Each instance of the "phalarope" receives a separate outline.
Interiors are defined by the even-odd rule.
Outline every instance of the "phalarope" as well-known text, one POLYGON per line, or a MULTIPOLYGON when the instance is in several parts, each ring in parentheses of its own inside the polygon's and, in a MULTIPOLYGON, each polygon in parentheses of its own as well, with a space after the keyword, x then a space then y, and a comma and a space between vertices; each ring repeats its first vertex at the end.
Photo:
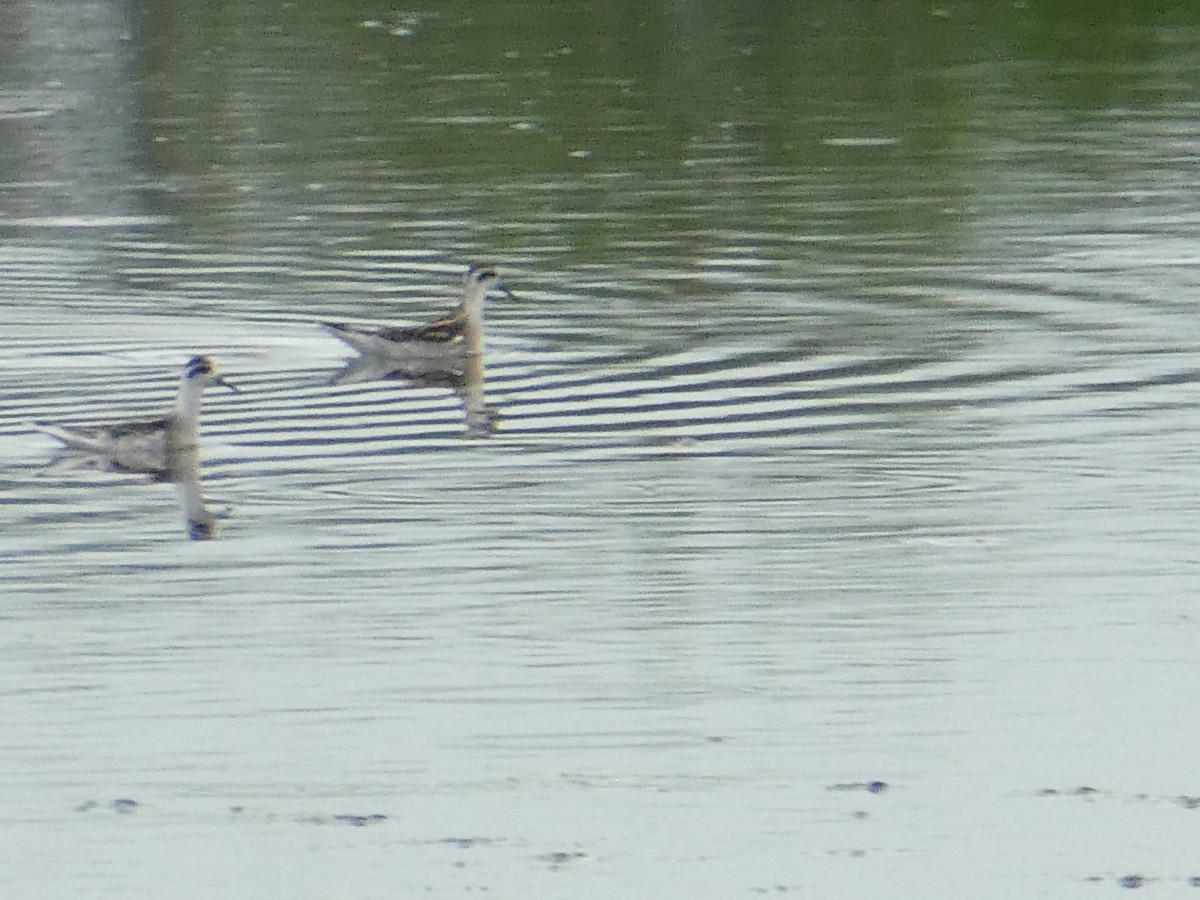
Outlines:
POLYGON ((171 480, 180 460, 196 453, 199 445, 199 413, 201 397, 206 386, 216 383, 238 392, 237 388, 220 375, 215 361, 210 356, 195 356, 184 367, 174 408, 167 415, 157 418, 86 427, 63 427, 35 422, 35 428, 65 444, 67 450, 104 458, 115 469, 152 474, 171 480))
POLYGON ((446 316, 421 325, 371 328, 328 322, 321 323, 329 332, 362 354, 387 357, 412 363, 416 376, 458 367, 453 364, 465 357, 482 353, 483 339, 484 302, 487 294, 493 291, 502 293, 512 299, 513 295, 493 269, 473 265, 466 273, 461 302, 455 310, 446 316))

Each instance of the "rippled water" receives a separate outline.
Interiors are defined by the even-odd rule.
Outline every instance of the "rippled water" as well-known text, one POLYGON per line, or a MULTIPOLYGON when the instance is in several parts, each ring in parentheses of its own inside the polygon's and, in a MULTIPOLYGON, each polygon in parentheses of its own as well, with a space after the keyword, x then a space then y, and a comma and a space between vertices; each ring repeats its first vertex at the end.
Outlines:
MULTIPOLYGON (((533 896, 921 895, 937 887, 969 896, 1058 896, 1136 882, 1184 888, 1195 875, 1191 695, 1197 626, 1190 607, 1200 556, 1193 534, 1200 321, 1196 315, 1195 27, 1175 21, 1129 23, 1127 68, 1050 54, 1030 37, 1065 25, 1030 13, 1003 60, 974 45, 881 74, 835 69, 879 47, 852 24, 809 23, 850 55, 797 65, 761 22, 671 20, 684 31, 661 85, 636 36, 618 61, 539 6, 522 32, 478 13, 379 17, 300 3, 247 36, 233 7, 211 1, 187 15, 26 2, 2 39, 12 52, 0 68, 0 591, 3 595, 0 886, 20 896, 248 895, 282 885, 290 897, 467 892, 533 896), (490 305, 484 393, 496 431, 471 432, 456 391, 386 379, 333 383, 350 356, 316 321, 415 322, 448 310, 467 262, 494 262, 518 297, 490 305), (205 396, 201 490, 221 525, 215 541, 189 541, 178 491, 135 475, 54 467, 55 445, 31 421, 92 423, 158 412, 169 403, 184 359, 213 352, 242 391, 205 396)), ((894 44, 923 60, 918 35, 902 32, 894 44)))

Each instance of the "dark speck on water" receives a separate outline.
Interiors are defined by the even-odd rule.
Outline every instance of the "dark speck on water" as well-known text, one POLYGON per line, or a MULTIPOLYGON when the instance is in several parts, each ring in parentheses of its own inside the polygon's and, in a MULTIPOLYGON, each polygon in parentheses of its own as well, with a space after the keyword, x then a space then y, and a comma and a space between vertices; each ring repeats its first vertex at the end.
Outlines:
MULTIPOLYGON (((127 798, 118 798, 111 801, 108 805, 109 808, 118 813, 127 814, 131 813, 138 809, 140 805, 137 801, 127 798)), ((88 800, 75 807, 75 812, 88 812, 100 808, 101 804, 93 800, 88 800)))
POLYGON ((890 785, 882 780, 870 780, 872 781, 860 782, 837 783, 828 786, 826 790, 835 791, 864 791, 874 794, 880 794, 888 790, 890 785))
POLYGON ((387 820, 387 816, 380 814, 370 814, 366 815, 350 814, 341 814, 333 817, 333 821, 344 824, 348 824, 356 827, 360 827, 371 824, 377 824, 387 820))
POLYGON ((480 845, 490 843, 490 839, 478 838, 470 838, 453 837, 442 839, 441 843, 453 845, 461 849, 470 849, 480 845))
POLYGON ((541 859, 550 864, 552 868, 559 868, 569 864, 587 859, 587 854, 580 851, 555 851, 542 856, 541 859))
POLYGON ((1093 797, 1100 793, 1097 789, 1087 786, 1078 786, 1077 788, 1065 789, 1046 788, 1039 791, 1039 796, 1062 796, 1085 797, 1093 797))

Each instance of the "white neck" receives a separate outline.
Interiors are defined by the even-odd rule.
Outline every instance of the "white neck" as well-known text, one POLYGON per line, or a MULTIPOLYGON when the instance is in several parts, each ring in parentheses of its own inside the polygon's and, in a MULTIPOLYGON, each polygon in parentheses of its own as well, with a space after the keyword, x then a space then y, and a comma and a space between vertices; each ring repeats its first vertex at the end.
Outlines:
POLYGON ((464 286, 464 292, 462 302, 462 308, 465 314, 465 341, 468 354, 478 355, 483 352, 483 332, 485 297, 487 292, 486 287, 469 279, 464 286))
POLYGON ((175 413, 183 421, 194 421, 198 418, 201 400, 205 385, 205 380, 199 377, 189 378, 185 375, 181 380, 175 406, 175 413))
POLYGON ((473 281, 468 280, 464 287, 462 305, 469 323, 481 328, 483 322, 485 298, 487 291, 486 287, 473 281))

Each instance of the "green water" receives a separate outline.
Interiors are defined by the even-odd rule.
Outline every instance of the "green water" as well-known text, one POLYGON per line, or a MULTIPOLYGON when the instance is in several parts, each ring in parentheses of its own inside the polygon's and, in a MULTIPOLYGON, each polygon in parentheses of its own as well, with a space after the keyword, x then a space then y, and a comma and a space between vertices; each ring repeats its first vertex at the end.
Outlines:
POLYGON ((1181 799, 1195 793, 1190 682, 1194 680, 1195 476, 1200 373, 1196 220, 1200 9, 1193 4, 909 3, 446 4, 419 10, 346 3, 25 3, 9 3, 0 19, 0 696, 8 727, 0 752, 0 882, 13 896, 245 895, 284 888, 291 897, 461 891, 526 896, 740 895, 815 890, 826 896, 927 896, 930 883, 964 896, 1058 896, 1134 874, 1179 887, 1196 873, 1181 799), (496 432, 469 433, 464 398, 445 387, 376 380, 331 384, 350 354, 317 321, 417 322, 449 310, 467 264, 495 264, 517 296, 489 307, 486 397, 496 432), (181 364, 196 352, 212 352, 242 391, 205 398, 200 471, 191 496, 128 474, 54 468, 54 444, 28 425, 149 415, 169 403, 181 364), (184 518, 202 492, 217 539, 189 542, 184 518))

